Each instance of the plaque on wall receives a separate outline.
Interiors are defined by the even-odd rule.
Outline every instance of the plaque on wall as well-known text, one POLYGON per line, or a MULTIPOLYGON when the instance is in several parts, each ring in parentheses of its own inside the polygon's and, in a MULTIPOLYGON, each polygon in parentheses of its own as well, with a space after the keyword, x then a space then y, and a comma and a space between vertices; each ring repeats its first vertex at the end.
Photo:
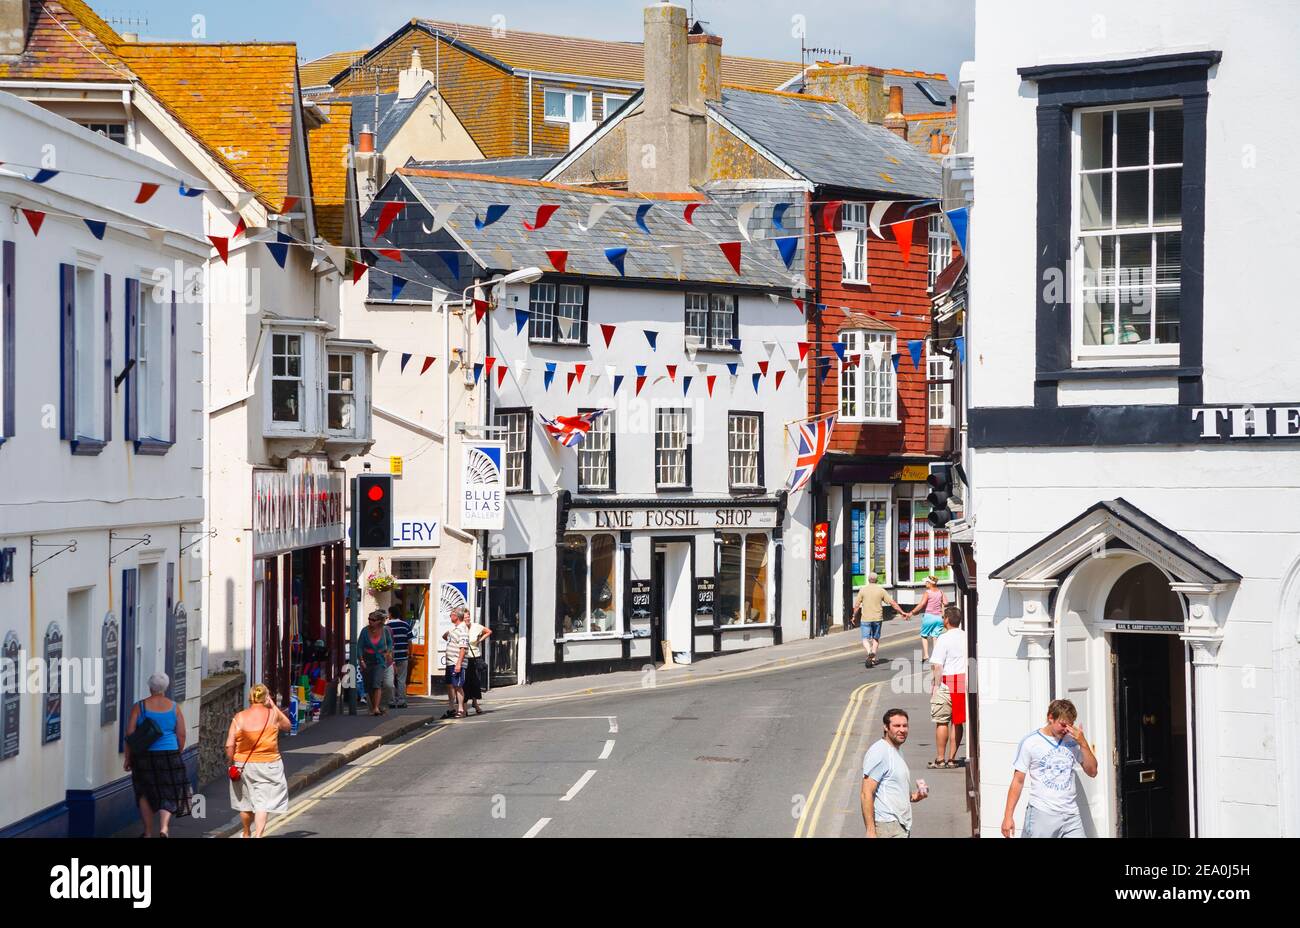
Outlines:
POLYGON ((117 722, 119 690, 119 655, 120 637, 118 621, 113 613, 109 612, 105 616, 101 636, 101 652, 103 663, 103 689, 101 705, 101 726, 117 722))
POLYGON ((47 629, 44 640, 45 681, 44 704, 42 728, 42 744, 58 741, 61 737, 61 674, 63 647, 63 636, 57 623, 51 622, 47 629))
POLYGON ((21 682, 19 678, 21 671, 18 665, 21 649, 17 635, 12 631, 6 634, 0 652, 4 664, 0 668, 0 761, 19 754, 19 735, 21 682))
POLYGON ((173 608, 172 617, 173 650, 170 698, 177 702, 183 702, 186 698, 188 642, 188 620, 186 606, 181 602, 177 602, 173 608))
POLYGON ((651 615, 651 607, 652 585, 650 579, 640 579, 631 581, 631 619, 648 619, 651 615))

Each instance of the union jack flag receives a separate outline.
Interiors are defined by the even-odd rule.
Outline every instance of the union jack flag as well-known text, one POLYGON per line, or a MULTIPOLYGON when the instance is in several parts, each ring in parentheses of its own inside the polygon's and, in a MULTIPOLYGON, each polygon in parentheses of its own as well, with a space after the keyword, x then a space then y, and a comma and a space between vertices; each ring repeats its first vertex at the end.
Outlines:
POLYGON ((829 447, 830 438, 837 416, 832 415, 824 417, 798 422, 797 447, 797 456, 794 468, 787 482, 787 488, 792 492, 799 490, 809 482, 819 462, 829 447))
POLYGON ((554 441, 566 447, 576 447, 581 444, 592 427, 595 420, 605 413, 607 409, 601 409, 570 416, 558 416, 554 419, 541 417, 546 431, 554 441))

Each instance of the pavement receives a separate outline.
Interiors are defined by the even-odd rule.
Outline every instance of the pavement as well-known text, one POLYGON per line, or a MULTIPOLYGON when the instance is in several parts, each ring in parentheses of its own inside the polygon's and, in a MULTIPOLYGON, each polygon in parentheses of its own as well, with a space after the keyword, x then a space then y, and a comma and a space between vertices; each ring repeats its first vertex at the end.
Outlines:
MULTIPOLYGON (((282 744, 291 795, 290 813, 273 817, 267 836, 775 836, 861 836, 864 832, 858 802, 862 753, 880 734, 880 714, 891 705, 907 709, 915 723, 904 751, 914 777, 927 779, 931 798, 915 806, 915 836, 969 836, 962 770, 924 770, 934 748, 934 729, 928 718, 928 689, 912 662, 917 625, 890 623, 880 666, 864 669, 857 630, 704 660, 696 664, 561 680, 496 690, 485 701, 485 716, 442 722, 443 700, 422 700, 377 722, 367 715, 331 717, 282 744)), ((239 830, 224 780, 205 788, 206 818, 176 820, 172 836, 226 836, 239 830)))

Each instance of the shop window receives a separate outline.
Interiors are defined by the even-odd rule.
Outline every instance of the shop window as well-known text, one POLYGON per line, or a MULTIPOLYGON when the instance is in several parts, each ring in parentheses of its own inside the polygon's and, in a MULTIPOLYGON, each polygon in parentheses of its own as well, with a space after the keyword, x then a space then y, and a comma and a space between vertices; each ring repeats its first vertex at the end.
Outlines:
POLYGON ((687 293, 685 308, 685 333, 688 343, 711 350, 738 350, 732 343, 738 336, 737 297, 731 294, 687 293))
POLYGON ((942 214, 937 213, 929 217, 928 238, 928 253, 929 257, 928 280, 928 287, 933 288, 936 279, 952 260, 952 237, 942 214))
POLYGON ((531 411, 527 409, 510 409, 495 412, 495 424, 503 430, 499 434, 506 444, 505 468, 506 486, 507 491, 527 491, 530 487, 531 411))
POLYGON ((580 285, 540 282, 530 285, 529 310, 529 341, 581 345, 586 343, 587 327, 587 288, 580 285))
POLYGON ((889 503, 883 499, 852 503, 850 511, 850 570, 852 587, 856 589, 866 584, 869 573, 875 573, 879 584, 885 585, 889 583, 889 503))
POLYGON ((927 484, 903 485, 901 492, 911 495, 898 500, 898 541, 897 582, 901 585, 915 585, 924 583, 926 577, 932 574, 943 583, 952 579, 949 534, 947 528, 934 528, 928 521, 930 507, 925 498, 929 489, 927 484))
POLYGON ((1075 334, 1076 357, 1125 357, 1134 355, 1177 358, 1180 334, 1183 114, 1178 104, 1079 110, 1075 112, 1077 143, 1074 222, 1074 246, 1083 256, 1075 334))
POLYGON ((760 489, 763 483, 762 468, 762 413, 739 413, 733 412, 729 414, 728 433, 728 463, 729 485, 732 489, 760 489))
POLYGON ((689 411, 684 409, 673 409, 661 408, 656 410, 655 450, 655 475, 656 487, 660 489, 676 489, 689 487, 690 476, 689 411))
MULTIPOLYGON (((614 431, 612 427, 613 411, 609 411, 595 419, 583 442, 577 447, 578 489, 584 491, 613 491, 615 487, 614 476, 614 431)), ((590 412, 595 410, 581 408, 578 412, 590 412)))
POLYGON ((842 205, 840 215, 843 230, 852 230, 856 233, 851 252, 851 260, 843 265, 842 283, 868 284, 867 249, 868 219, 866 202, 847 202, 842 205))
POLYGON ((845 345, 845 359, 839 364, 840 388, 840 413, 842 421, 859 422, 884 422, 891 423, 895 421, 895 375, 892 359, 895 349, 895 337, 893 333, 857 329, 841 331, 839 341, 845 345))
POLYGON ((612 534, 591 535, 568 534, 559 548, 559 581, 557 587, 556 613, 558 631, 565 637, 615 633, 618 628, 617 542, 612 534))
POLYGON ((770 622, 768 592, 768 565, 769 537, 765 534, 721 534, 717 598, 717 621, 719 625, 764 624, 770 622))

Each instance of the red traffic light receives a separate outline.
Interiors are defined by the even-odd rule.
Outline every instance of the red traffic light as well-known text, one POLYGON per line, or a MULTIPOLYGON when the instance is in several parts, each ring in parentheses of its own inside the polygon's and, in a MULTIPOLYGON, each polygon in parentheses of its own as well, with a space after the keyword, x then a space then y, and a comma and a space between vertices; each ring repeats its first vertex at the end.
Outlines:
POLYGON ((385 494, 382 486, 378 484, 374 484, 368 489, 367 494, 370 500, 376 502, 382 500, 385 494))

